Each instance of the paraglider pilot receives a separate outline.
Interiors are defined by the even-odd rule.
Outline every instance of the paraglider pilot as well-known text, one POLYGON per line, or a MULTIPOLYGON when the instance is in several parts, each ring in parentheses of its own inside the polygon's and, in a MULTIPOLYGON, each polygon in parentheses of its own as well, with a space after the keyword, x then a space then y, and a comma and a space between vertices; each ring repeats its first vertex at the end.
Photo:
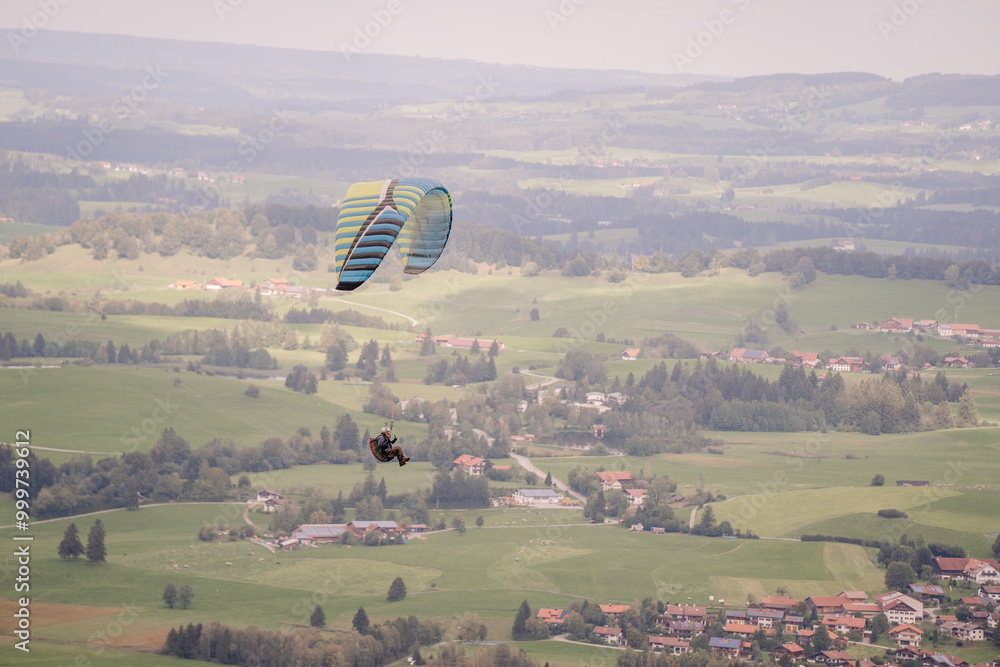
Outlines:
POLYGON ((390 428, 387 426, 382 428, 381 432, 374 440, 374 444, 373 448, 377 451, 381 460, 386 461, 391 461, 394 457, 399 461, 399 465, 402 466, 411 459, 405 457, 402 450, 399 446, 394 446, 397 440, 391 433, 390 428))

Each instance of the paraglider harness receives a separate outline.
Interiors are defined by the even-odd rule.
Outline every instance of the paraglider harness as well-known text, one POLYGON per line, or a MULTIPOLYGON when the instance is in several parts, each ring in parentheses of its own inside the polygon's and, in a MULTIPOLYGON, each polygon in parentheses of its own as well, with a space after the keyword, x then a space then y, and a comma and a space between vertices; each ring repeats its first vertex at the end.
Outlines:
POLYGON ((381 462, 388 462, 392 460, 394 455, 391 451, 390 446, 396 442, 396 438, 392 434, 392 430, 393 422, 388 425, 389 431, 380 433, 376 438, 370 438, 370 446, 373 456, 381 462))

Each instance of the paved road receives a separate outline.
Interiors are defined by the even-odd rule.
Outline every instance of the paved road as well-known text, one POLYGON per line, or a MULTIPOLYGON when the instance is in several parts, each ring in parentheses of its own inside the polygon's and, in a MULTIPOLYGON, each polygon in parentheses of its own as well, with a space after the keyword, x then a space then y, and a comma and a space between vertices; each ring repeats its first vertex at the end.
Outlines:
MULTIPOLYGON (((515 459, 523 468, 538 475, 541 479, 545 478, 546 474, 532 464, 526 457, 517 454, 511 453, 511 457, 515 459)), ((567 493, 577 499, 583 501, 587 501, 585 496, 571 489, 563 482, 553 477, 552 480, 554 487, 567 493)))

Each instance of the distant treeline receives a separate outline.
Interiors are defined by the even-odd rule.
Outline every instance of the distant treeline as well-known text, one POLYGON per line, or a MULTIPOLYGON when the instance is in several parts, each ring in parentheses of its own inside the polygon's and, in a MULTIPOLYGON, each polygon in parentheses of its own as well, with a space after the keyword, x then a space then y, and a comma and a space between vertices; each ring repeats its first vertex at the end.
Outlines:
MULTIPOLYGON (((440 623, 409 617, 401 617, 341 635, 321 635, 317 629, 296 630, 289 632, 263 630, 252 625, 246 628, 226 626, 214 621, 205 626, 200 623, 171 629, 159 654, 213 663, 246 667, 278 667, 286 665, 326 665, 333 667, 365 665, 376 667, 398 660, 422 646, 432 645, 441 641, 444 631, 440 623)), ((313 609, 298 605, 302 616, 297 621, 306 621, 313 609)))
POLYGON ((285 314, 284 321, 291 324, 310 323, 324 323, 330 321, 340 325, 353 326, 381 329, 391 328, 382 317, 375 315, 367 315, 351 309, 339 311, 333 311, 323 308, 300 309, 293 307, 285 314))

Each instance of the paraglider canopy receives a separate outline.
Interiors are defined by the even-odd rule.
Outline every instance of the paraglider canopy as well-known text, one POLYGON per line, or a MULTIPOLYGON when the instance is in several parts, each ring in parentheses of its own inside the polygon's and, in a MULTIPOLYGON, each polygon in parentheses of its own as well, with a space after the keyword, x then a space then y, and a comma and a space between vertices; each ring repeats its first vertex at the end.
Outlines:
POLYGON ((351 186, 346 195, 337 221, 335 255, 335 267, 338 279, 336 290, 352 291, 366 281, 378 267, 396 240, 404 263, 404 272, 412 275, 421 273, 432 266, 442 254, 450 234, 452 223, 452 203, 450 193, 438 180, 430 178, 406 178, 358 183, 351 186))

